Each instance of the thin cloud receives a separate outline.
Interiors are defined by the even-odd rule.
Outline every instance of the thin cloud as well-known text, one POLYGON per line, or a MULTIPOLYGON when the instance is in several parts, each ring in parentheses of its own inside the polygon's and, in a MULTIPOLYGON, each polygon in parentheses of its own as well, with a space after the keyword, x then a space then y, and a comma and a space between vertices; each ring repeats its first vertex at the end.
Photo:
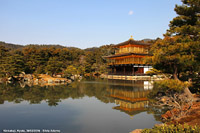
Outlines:
POLYGON ((131 15, 133 15, 133 11, 131 9, 128 14, 131 15))

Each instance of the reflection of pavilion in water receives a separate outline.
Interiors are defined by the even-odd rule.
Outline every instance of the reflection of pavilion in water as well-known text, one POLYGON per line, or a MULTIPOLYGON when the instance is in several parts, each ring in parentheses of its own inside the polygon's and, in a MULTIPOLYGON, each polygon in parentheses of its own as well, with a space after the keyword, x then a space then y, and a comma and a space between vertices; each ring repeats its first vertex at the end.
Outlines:
POLYGON ((147 81, 138 81, 136 86, 134 88, 134 84, 132 84, 133 87, 130 87, 130 83, 128 87, 123 86, 119 87, 114 87, 111 89, 107 89, 107 90, 110 94, 109 96, 115 99, 115 104, 120 105, 118 106, 113 107, 113 109, 119 110, 128 114, 131 116, 132 116, 135 114, 137 114, 146 110, 149 102, 148 101, 147 96, 151 90, 152 86, 152 84, 147 81))

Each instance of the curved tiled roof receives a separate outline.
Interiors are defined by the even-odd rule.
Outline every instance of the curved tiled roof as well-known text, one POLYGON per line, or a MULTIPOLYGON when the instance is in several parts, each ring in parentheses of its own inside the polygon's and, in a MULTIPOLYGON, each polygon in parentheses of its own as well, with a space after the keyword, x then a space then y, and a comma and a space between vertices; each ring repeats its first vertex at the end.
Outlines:
POLYGON ((143 41, 135 41, 135 40, 131 38, 130 40, 129 38, 129 40, 115 45, 115 47, 126 45, 130 44, 133 45, 147 45, 148 46, 152 44, 141 42, 143 41))

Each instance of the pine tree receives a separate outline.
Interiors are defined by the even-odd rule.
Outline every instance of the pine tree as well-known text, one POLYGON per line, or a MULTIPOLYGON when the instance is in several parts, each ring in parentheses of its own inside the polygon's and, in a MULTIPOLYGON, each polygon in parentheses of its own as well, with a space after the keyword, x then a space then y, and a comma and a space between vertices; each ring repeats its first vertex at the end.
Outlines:
MULTIPOLYGON (((182 0, 183 5, 176 5, 174 10, 175 10, 178 15, 179 16, 175 17, 171 22, 170 20, 169 28, 164 36, 164 39, 158 39, 153 45, 151 49, 153 51, 153 55, 151 59, 152 66, 157 69, 163 71, 161 72, 167 73, 173 75, 173 78, 179 81, 179 80, 192 82, 194 85, 194 78, 199 77, 200 71, 200 0, 182 0)), ((188 97, 188 99, 193 97, 190 92, 190 91, 187 86, 184 88, 184 92, 188 97)))
POLYGON ((175 17, 171 22, 170 20, 169 28, 164 36, 166 37, 162 40, 158 39, 154 45, 153 45, 151 50, 153 51, 154 55, 152 59, 152 63, 155 68, 164 71, 162 72, 173 74, 174 79, 188 80, 192 78, 196 73, 200 72, 200 17, 200 0, 182 0, 183 4, 181 5, 176 5, 174 10, 175 10, 178 15, 179 16, 175 17))
POLYGON ((174 10, 175 10, 178 15, 179 16, 175 17, 171 22, 170 20, 170 29, 168 30, 166 35, 170 36, 179 35, 184 36, 188 36, 195 41, 199 40, 200 34, 200 0, 182 0, 183 5, 176 5, 174 10))

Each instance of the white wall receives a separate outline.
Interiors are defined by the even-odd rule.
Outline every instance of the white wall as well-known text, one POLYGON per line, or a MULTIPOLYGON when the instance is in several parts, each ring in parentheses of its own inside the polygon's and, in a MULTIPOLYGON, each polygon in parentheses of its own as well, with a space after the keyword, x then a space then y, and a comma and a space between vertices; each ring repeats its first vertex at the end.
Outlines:
POLYGON ((149 68, 144 68, 144 73, 145 73, 151 69, 149 68))

